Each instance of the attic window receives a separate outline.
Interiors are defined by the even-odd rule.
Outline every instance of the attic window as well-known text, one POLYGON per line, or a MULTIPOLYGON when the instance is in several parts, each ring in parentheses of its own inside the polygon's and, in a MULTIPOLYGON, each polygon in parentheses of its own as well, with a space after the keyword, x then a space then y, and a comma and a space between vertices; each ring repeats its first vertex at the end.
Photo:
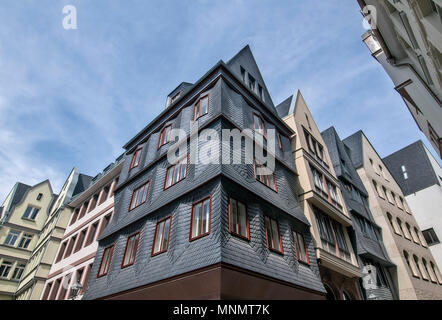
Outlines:
POLYGON ((180 96, 182 92, 180 91, 174 95, 171 99, 171 102, 169 103, 173 104, 180 96))
POLYGON ((255 92, 256 84, 256 82, 254 78, 249 74, 248 76, 249 78, 249 88, 254 92, 255 92))
POLYGON ((246 81, 246 72, 245 70, 242 66, 240 67, 241 71, 241 77, 243 82, 245 83, 246 81))
POLYGON ((37 197, 37 200, 40 201, 42 199, 43 195, 42 193, 39 193, 37 197))
POLYGON ((259 97, 262 98, 260 99, 264 101, 263 89, 261 85, 258 84, 258 89, 259 97))

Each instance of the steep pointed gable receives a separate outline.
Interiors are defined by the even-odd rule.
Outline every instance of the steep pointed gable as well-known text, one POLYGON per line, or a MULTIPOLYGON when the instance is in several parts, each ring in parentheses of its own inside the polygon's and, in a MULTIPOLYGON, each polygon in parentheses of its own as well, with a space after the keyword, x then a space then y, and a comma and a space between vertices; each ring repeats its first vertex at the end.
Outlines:
POLYGON ((263 101, 269 108, 272 112, 276 112, 275 107, 272 100, 258 66, 249 45, 246 45, 243 49, 238 52, 234 57, 229 60, 226 64, 229 68, 231 72, 235 74, 238 78, 243 79, 247 87, 249 88, 249 74, 256 81, 254 93, 259 97, 260 95, 258 84, 262 89, 263 101), (242 70, 245 72, 243 74, 242 70))

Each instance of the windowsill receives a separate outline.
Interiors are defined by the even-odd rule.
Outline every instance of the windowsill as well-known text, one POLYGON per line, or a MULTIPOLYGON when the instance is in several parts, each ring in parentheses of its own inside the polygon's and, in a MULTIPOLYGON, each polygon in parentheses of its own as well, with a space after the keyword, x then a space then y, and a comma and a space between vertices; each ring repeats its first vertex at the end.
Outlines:
POLYGON ((231 235, 242 240, 244 240, 250 242, 250 236, 248 237, 243 236, 235 233, 234 232, 230 232, 231 235))
POLYGON ((139 165, 138 163, 137 165, 130 168, 129 167, 129 172, 133 170, 131 169, 134 169, 140 166, 139 165))
POLYGON ((141 206, 147 202, 145 200, 144 202, 131 209, 130 208, 128 212, 130 212, 141 206))
POLYGON ((170 143, 170 141, 166 142, 163 144, 159 146, 158 145, 157 152, 159 150, 164 146, 170 143))
POLYGON ((269 248, 268 246, 269 251, 270 251, 277 254, 281 256, 285 255, 284 254, 283 252, 276 250, 278 249, 269 248))
POLYGON ((194 119, 193 118, 193 122, 195 122, 199 120, 201 118, 208 114, 207 112, 206 114, 204 114, 194 119))
POLYGON ((109 273, 104 273, 106 274, 98 275, 97 274, 97 279, 100 278, 104 277, 109 273))
POLYGON ((134 262, 133 262, 129 264, 123 266, 122 264, 121 269, 125 269, 134 265, 134 262))
POLYGON ((22 219, 30 222, 34 222, 37 220, 33 219, 22 217, 22 219))
POLYGON ((151 253, 151 257, 159 256, 160 255, 167 252, 167 250, 163 250, 165 251, 161 251, 156 253, 151 253))
MULTIPOLYGON (((275 192, 276 193, 278 193, 278 191, 271 187, 270 187, 261 181, 257 179, 255 180, 261 183, 261 184, 265 186, 269 189, 275 192)), ((275 177, 274 178, 275 180, 275 177)))
POLYGON ((180 182, 184 180, 187 176, 186 174, 186 177, 185 177, 182 179, 167 187, 163 187, 165 188, 162 190, 167 190, 171 188, 180 182))
POLYGON ((189 242, 192 242, 205 237, 209 235, 211 233, 209 232, 198 236, 197 236, 193 238, 189 238, 189 242))
POLYGON ((310 267, 310 263, 302 260, 298 260, 299 263, 306 266, 310 267))

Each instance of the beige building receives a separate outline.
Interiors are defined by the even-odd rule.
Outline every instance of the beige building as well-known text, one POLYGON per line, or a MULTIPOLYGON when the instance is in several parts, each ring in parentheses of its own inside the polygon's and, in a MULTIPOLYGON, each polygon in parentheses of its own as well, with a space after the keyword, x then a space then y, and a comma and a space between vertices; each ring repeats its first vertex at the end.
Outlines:
POLYGON ((32 187, 18 182, 13 188, 9 194, 1 207, 0 232, 0 300, 13 300, 18 287, 25 274, 25 268, 28 261, 39 242, 39 236, 50 214, 50 209, 57 197, 53 194, 50 182, 46 180, 32 187))
POLYGON ((46 220, 40 233, 36 244, 33 249, 15 294, 15 299, 20 300, 39 300, 51 267, 54 262, 57 251, 72 213, 72 208, 66 205, 72 198, 84 190, 84 186, 90 182, 91 177, 81 174, 74 168, 68 177, 55 203, 50 209, 50 213, 46 220))
POLYGON ((364 14, 371 18, 373 30, 364 34, 363 39, 375 59, 380 63, 392 80, 397 91, 401 96, 419 128, 427 137, 442 159, 442 8, 442 0, 358 0, 364 14))
POLYGON ((361 299, 358 283, 359 279, 362 275, 347 230, 352 224, 351 218, 344 204, 339 182, 336 176, 327 148, 308 108, 300 92, 297 93, 280 104, 277 109, 279 115, 296 133, 292 138, 292 150, 299 176, 300 202, 305 214, 311 225, 311 230, 315 243, 316 254, 320 270, 321 278, 327 291, 327 298, 332 300, 361 299))
POLYGON ((439 270, 416 221, 405 200, 403 193, 391 174, 363 132, 360 131, 343 140, 345 145, 349 148, 352 161, 369 195, 369 206, 377 224, 383 229, 383 240, 389 255, 397 267, 396 283, 400 300, 418 300, 442 299, 442 280, 439 270))

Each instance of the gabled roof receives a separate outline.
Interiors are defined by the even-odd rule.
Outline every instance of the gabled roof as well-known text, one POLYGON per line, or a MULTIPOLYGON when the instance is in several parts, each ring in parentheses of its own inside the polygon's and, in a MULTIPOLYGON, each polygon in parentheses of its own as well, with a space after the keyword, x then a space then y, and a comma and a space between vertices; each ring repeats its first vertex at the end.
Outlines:
POLYGON ((403 148, 384 158, 383 161, 387 168, 401 188, 405 196, 427 188, 434 185, 440 185, 439 179, 433 167, 429 158, 429 152, 423 142, 420 140, 403 148), (405 179, 402 170, 402 166, 405 167, 407 174, 407 179, 405 179))
POLYGON ((247 45, 242 49, 233 57, 229 60, 226 64, 229 68, 231 72, 241 79, 241 67, 243 67, 247 73, 249 73, 263 88, 264 97, 265 103, 269 108, 269 110, 276 114, 276 110, 263 78, 249 45, 247 45))
POLYGON ((278 105, 276 107, 277 112, 279 117, 282 118, 283 118, 289 115, 290 113, 290 107, 291 107, 294 95, 292 95, 278 105))
POLYGON ((358 131, 352 135, 342 140, 347 147, 348 147, 350 151, 349 155, 353 163, 356 168, 363 166, 363 159, 362 140, 363 132, 360 130, 358 131))

